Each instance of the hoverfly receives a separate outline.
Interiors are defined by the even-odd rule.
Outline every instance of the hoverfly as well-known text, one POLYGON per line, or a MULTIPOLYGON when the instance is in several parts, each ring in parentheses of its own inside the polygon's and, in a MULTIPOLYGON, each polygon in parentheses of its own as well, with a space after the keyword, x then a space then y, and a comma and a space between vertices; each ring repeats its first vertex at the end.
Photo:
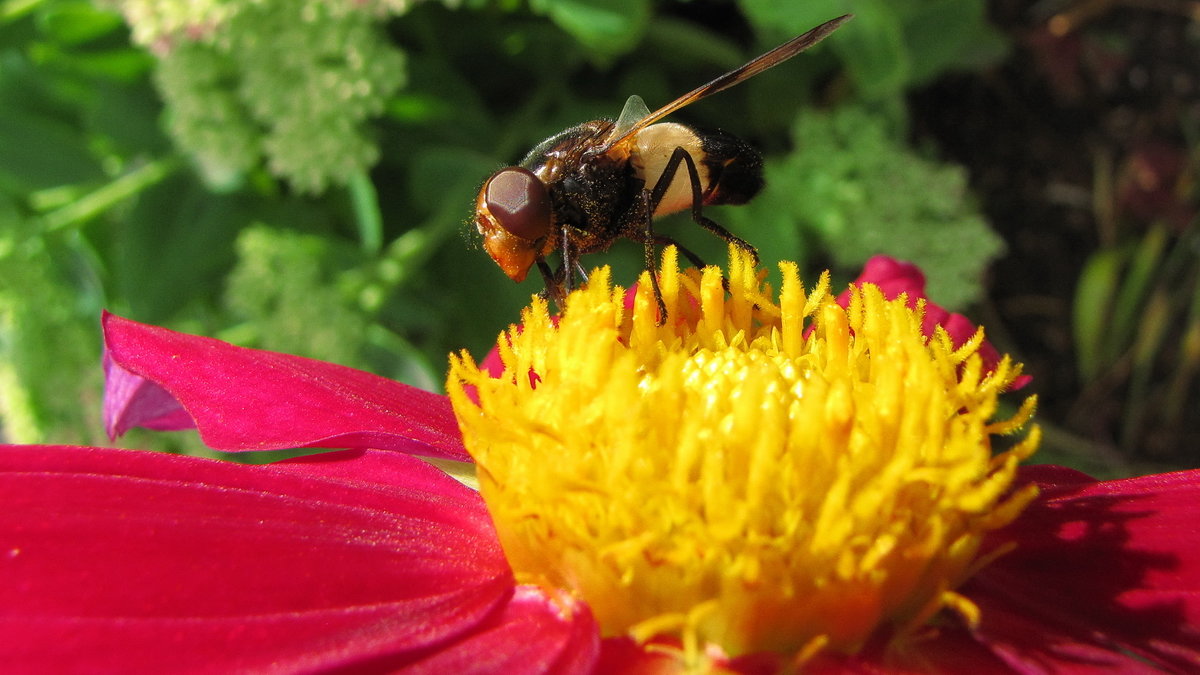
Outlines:
POLYGON ((757 257, 755 248, 702 214, 702 205, 746 203, 763 186, 761 155, 748 144, 726 132, 701 132, 678 123, 656 123, 663 117, 701 99, 734 86, 812 47, 852 17, 845 15, 825 23, 678 98, 651 113, 639 96, 630 96, 618 120, 590 120, 550 137, 531 150, 518 166, 499 169, 485 181, 476 200, 475 221, 485 249, 506 275, 520 283, 535 264, 544 279, 547 293, 560 307, 571 288, 576 270, 586 279, 577 256, 607 249, 617 238, 627 237, 643 244, 661 322, 667 317, 656 274, 655 246, 672 244, 698 268, 704 265, 700 258, 668 236, 653 231, 653 218, 690 208, 692 219, 700 226, 757 257), (545 258, 559 250, 560 266, 552 271, 545 258))

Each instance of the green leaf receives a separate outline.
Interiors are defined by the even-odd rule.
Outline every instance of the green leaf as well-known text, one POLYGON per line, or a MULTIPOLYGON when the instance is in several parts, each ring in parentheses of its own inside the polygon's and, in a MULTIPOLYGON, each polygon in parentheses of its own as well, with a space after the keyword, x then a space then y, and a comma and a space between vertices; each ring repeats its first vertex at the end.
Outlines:
POLYGON ((760 33, 778 38, 799 33, 827 20, 848 12, 855 14, 855 19, 828 40, 846 66, 863 96, 872 100, 881 100, 931 80, 949 70, 975 69, 993 63, 1007 51, 1007 43, 1003 36, 987 22, 985 0, 862 0, 852 3, 841 0, 807 0, 803 2, 779 2, 775 0, 741 0, 740 4, 750 21, 760 33))
POLYGON ((1083 379, 1088 382, 1093 381, 1109 364, 1105 359, 1105 344, 1108 337, 1113 301, 1120 282, 1121 273, 1128 259, 1127 249, 1110 248, 1096 253, 1088 260, 1080 274, 1073 305, 1073 330, 1078 369, 1083 379))
POLYGON ((831 45, 844 63, 863 97, 870 100, 878 100, 900 95, 910 79, 910 54, 904 42, 903 24, 888 0, 868 0, 854 4, 855 18, 829 38, 831 45))
POLYGON ((111 260, 114 289, 123 299, 135 319, 162 324, 173 318, 180 309, 198 300, 210 303, 219 292, 223 275, 234 261, 233 241, 238 231, 250 221, 253 214, 243 198, 215 195, 208 192, 189 173, 179 173, 142 194, 114 236, 115 252, 111 260))
POLYGON ((357 229, 363 250, 369 254, 378 253, 382 245, 383 231, 382 215, 380 211, 378 194, 368 174, 364 171, 360 171, 351 176, 348 186, 357 229))
POLYGON ((1187 301, 1187 306, 1182 317, 1183 327, 1180 340, 1180 353, 1170 376, 1163 406, 1163 418, 1172 423, 1178 423, 1192 413, 1195 397, 1189 393, 1195 390, 1197 375, 1200 370, 1200 276, 1195 276, 1191 284, 1191 288, 1179 295, 1187 301))
POLYGON ((44 215, 42 219, 43 225, 48 232, 80 225, 158 183, 174 172, 179 163, 176 159, 170 158, 145 164, 104 184, 96 189, 85 194, 81 194, 69 203, 44 215))
POLYGON ((1109 328, 1102 334, 1106 336, 1106 344, 1102 356, 1103 362, 1112 363, 1133 343, 1135 335, 1145 319, 1144 314, 1147 310, 1146 303, 1151 287, 1159 276, 1168 239, 1166 228, 1159 226, 1148 231, 1131 255, 1128 266, 1123 275, 1111 309, 1111 320, 1109 328))
POLYGON ((658 16, 653 19, 652 27, 647 34, 645 47, 655 56, 655 61, 647 65, 656 70, 659 63, 672 62, 715 71, 713 76, 737 67, 746 61, 745 55, 728 37, 714 30, 668 16, 658 16))
POLYGON ((1008 46, 1002 34, 987 22, 985 3, 981 0, 934 0, 916 3, 915 11, 905 18, 906 26, 904 40, 911 55, 908 87, 928 83, 946 71, 980 68, 998 61, 1007 52, 1008 46))
POLYGON ((1154 402, 1154 391, 1156 375, 1156 363, 1163 352, 1163 346, 1173 327, 1171 300, 1166 290, 1160 288, 1148 297, 1140 313, 1140 328, 1133 344, 1129 386, 1122 423, 1121 447, 1131 452, 1137 451, 1144 440, 1141 434, 1154 402))
POLYGON ((534 11, 545 14, 560 27, 593 52, 603 57, 612 57, 629 51, 640 41, 649 21, 650 9, 648 0, 534 0, 530 3, 534 11))
POLYGON ((92 3, 82 0, 64 2, 60 0, 48 5, 47 9, 37 15, 39 27, 47 37, 63 45, 73 45, 85 43, 124 29, 121 16, 113 12, 100 9, 92 3))
POLYGON ((409 185, 411 202, 427 214, 421 223, 403 234, 390 244, 385 254, 388 260, 396 269, 392 288, 398 288, 425 269, 429 260, 446 242, 454 240, 456 234, 474 234, 467 226, 480 183, 496 168, 494 162, 478 154, 456 148, 435 146, 416 153, 412 159, 413 177, 409 185))
POLYGON ((452 146, 429 146, 415 153, 410 159, 412 171, 408 197, 413 204, 424 210, 437 211, 446 208, 459 212, 461 220, 465 220, 474 204, 474 199, 479 187, 490 173, 498 168, 493 160, 476 152, 452 146))
POLYGON ((777 0, 740 0, 738 4, 759 33, 769 36, 774 41, 798 35, 820 24, 849 12, 858 12, 857 3, 852 8, 843 0, 807 0, 803 2, 781 2, 777 0))
POLYGON ((833 18, 849 12, 854 13, 854 19, 830 36, 827 41, 844 64, 862 96, 875 101, 899 94, 908 80, 910 56, 904 41, 902 19, 892 0, 861 0, 851 5, 841 0, 815 0, 803 2, 779 2, 775 0, 742 0, 741 5, 748 17, 760 32, 779 38, 781 32, 787 36, 797 35, 833 18))
POLYGON ((46 0, 6 0, 0 4, 0 24, 11 23, 15 23, 20 19, 34 12, 46 0))
POLYGON ((63 50, 55 46, 44 45, 36 51, 40 62, 91 78, 99 78, 120 82, 131 83, 142 78, 151 68, 154 60, 140 49, 124 46, 108 49, 91 50, 84 52, 76 52, 63 50))
MULTIPOLYGON (((48 116, 33 114, 10 107, 0 118, 0 186, 18 192, 22 192, 99 179, 104 176, 87 147, 88 138, 77 128, 48 116)), ((9 101, 7 92, 0 88, 0 96, 9 101)))
POLYGON ((123 157, 143 155, 160 156, 171 152, 172 146, 160 127, 161 101, 146 81, 136 85, 126 85, 108 82, 96 83, 94 104, 86 110, 86 121, 89 131, 103 138, 107 150, 123 157))

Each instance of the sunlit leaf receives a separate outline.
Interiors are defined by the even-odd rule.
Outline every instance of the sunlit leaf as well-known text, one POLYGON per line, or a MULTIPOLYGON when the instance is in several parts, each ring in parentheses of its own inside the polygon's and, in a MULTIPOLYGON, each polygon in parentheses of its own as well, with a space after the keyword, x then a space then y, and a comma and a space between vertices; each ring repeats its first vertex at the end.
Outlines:
POLYGON ((531 3, 535 10, 547 14, 555 23, 597 54, 611 56, 626 52, 640 40, 649 18, 649 5, 647 0, 536 0, 531 3))
POLYGON ((37 15, 39 28, 50 38, 65 45, 81 44, 124 29, 124 24, 119 14, 100 9, 94 4, 85 0, 61 1, 49 3, 45 11, 37 15))

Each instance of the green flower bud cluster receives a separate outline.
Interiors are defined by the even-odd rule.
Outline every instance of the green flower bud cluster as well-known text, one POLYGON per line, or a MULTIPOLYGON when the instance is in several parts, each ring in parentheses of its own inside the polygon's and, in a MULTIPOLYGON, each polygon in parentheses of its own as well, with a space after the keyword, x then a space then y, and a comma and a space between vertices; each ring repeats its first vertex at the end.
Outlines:
POLYGON ((236 242, 238 261, 227 279, 223 305, 235 316, 246 321, 239 328, 239 342, 271 350, 305 354, 360 368, 369 367, 361 353, 369 327, 367 318, 355 302, 353 257, 326 238, 258 224, 241 231, 236 242))
POLYGON ((211 185, 229 184, 264 161, 271 172, 301 191, 319 192, 331 184, 341 184, 378 160, 378 148, 371 138, 368 121, 381 113, 387 99, 405 83, 405 57, 382 33, 381 21, 408 8, 408 0, 111 0, 130 24, 134 39, 160 57, 155 79, 167 106, 167 126, 176 143, 193 157, 211 185))

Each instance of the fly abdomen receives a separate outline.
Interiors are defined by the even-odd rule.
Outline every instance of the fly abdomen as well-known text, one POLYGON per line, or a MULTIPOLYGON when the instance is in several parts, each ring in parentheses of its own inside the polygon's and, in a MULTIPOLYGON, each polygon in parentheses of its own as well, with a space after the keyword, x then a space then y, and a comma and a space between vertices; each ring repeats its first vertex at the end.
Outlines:
POLYGON ((707 169, 708 181, 704 194, 704 204, 744 204, 755 196, 764 186, 762 157, 752 146, 734 135, 718 130, 698 133, 702 151, 701 163, 707 169))

